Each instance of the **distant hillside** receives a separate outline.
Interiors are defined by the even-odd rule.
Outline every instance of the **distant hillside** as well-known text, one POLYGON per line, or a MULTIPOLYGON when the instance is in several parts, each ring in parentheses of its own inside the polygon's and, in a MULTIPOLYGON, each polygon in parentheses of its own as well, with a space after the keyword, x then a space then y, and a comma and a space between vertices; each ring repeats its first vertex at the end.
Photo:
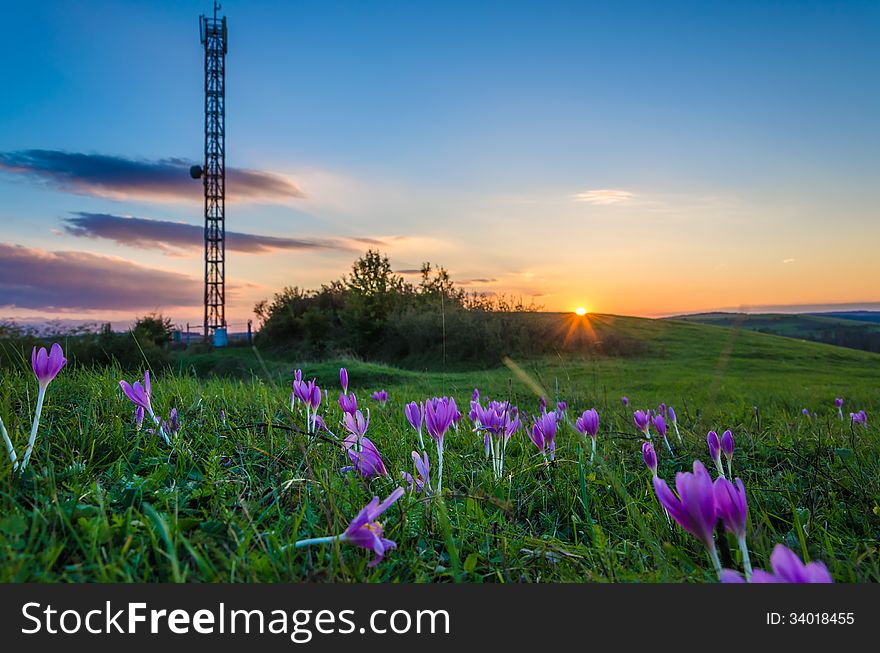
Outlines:
POLYGON ((880 353, 880 312, 860 311, 854 312, 811 314, 782 314, 772 313, 762 314, 728 313, 720 312, 678 316, 669 319, 709 325, 740 328, 753 331, 806 340, 866 351, 880 353))

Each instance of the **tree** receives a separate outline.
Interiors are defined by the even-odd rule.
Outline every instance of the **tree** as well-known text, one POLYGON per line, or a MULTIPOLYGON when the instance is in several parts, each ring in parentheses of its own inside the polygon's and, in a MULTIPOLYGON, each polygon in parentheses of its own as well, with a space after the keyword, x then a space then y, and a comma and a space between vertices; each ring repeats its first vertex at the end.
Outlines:
POLYGON ((162 314, 152 313, 137 319, 131 330, 132 334, 141 342, 150 342, 159 347, 163 347, 172 340, 173 329, 173 324, 170 318, 163 317, 162 314))

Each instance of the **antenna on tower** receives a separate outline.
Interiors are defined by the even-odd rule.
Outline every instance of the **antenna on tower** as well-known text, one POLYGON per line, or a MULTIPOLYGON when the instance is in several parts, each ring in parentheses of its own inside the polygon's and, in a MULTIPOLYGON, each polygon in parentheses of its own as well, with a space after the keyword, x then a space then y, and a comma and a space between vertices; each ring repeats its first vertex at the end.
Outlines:
POLYGON ((191 167, 190 173, 193 178, 202 178, 204 187, 205 246, 204 337, 214 336, 215 345, 222 346, 226 344, 225 292, 225 57, 227 53, 227 29, 225 17, 217 18, 221 5, 215 0, 213 7, 213 17, 200 16, 200 40, 204 47, 205 90, 204 165, 191 167))

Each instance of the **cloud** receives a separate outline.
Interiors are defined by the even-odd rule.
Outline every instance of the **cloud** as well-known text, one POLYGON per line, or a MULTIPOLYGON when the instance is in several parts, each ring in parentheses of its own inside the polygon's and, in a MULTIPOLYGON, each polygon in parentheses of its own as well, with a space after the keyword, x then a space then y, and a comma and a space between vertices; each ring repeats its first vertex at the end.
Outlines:
MULTIPOLYGON (((121 200, 172 201, 200 201, 203 196, 202 182, 190 178, 189 169, 195 162, 181 158, 170 158, 155 160, 133 159, 109 155, 34 149, 0 153, 0 171, 25 176, 66 192, 121 200)), ((295 182, 280 174, 265 171, 226 167, 227 201, 281 203, 305 197, 304 193, 295 182)))
POLYGON ((789 264, 795 262, 795 259, 793 258, 786 258, 788 259, 783 259, 782 262, 784 264, 789 264))
MULTIPOLYGON (((204 244, 204 227, 185 223, 145 218, 120 216, 109 214, 76 212, 71 217, 63 219, 65 233, 77 237, 97 238, 111 240, 119 244, 147 249, 158 249, 173 253, 180 250, 193 250, 202 248, 204 244)), ((342 239, 290 238, 268 236, 226 231, 226 249, 251 254, 266 254, 284 250, 332 250, 357 251, 354 246, 342 239)), ((367 239, 350 239, 359 242, 367 239)))
POLYGON ((616 189, 597 189, 578 193, 573 196, 573 199, 578 202, 584 202, 596 205, 608 205, 629 200, 635 197, 634 193, 627 191, 616 189))
POLYGON ((126 310, 133 311, 198 305, 202 296, 202 282, 185 275, 141 266, 125 259, 72 251, 59 251, 53 252, 0 242, 0 306, 58 312, 100 310, 126 310))
POLYGON ((457 285, 465 286, 474 285, 482 285, 491 284, 497 282, 498 280, 494 278, 474 278, 470 279, 467 279, 455 281, 457 285))

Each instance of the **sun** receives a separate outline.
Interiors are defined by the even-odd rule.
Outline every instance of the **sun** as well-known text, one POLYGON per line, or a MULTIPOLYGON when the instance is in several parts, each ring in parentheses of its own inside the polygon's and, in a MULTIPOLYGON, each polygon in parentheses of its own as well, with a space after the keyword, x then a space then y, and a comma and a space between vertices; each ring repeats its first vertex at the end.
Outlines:
POLYGON ((579 316, 583 316, 587 314, 588 310, 584 307, 577 307, 574 312, 579 316))

